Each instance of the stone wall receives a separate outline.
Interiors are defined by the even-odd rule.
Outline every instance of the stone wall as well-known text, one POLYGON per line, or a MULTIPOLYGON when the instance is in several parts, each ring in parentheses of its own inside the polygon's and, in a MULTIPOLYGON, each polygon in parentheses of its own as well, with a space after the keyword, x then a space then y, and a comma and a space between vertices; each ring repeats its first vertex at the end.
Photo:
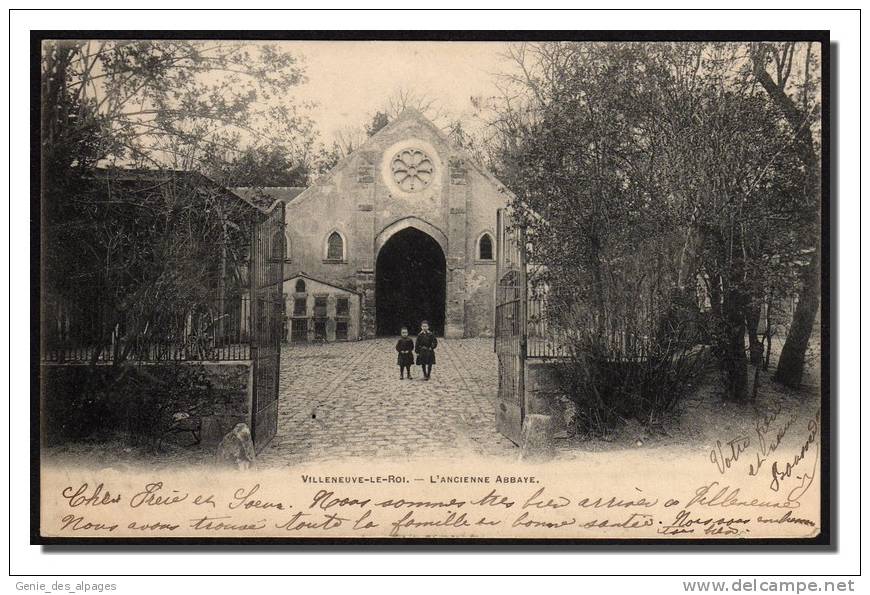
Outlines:
POLYGON ((253 367, 251 362, 207 362, 203 364, 212 384, 213 400, 201 418, 201 441, 203 445, 210 446, 217 444, 237 423, 245 423, 251 428, 252 412, 253 367))
POLYGON ((555 437, 565 437, 571 429, 573 410, 573 405, 563 394, 558 382, 560 364, 557 360, 527 359, 525 365, 526 415, 537 414, 551 416, 555 437))

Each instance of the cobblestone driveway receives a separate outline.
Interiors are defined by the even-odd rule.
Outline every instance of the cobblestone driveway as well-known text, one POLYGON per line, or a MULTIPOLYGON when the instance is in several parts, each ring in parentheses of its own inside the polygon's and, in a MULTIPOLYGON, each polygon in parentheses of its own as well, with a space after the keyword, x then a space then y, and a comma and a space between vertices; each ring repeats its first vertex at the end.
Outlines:
POLYGON ((400 380, 393 339, 382 339, 361 342, 284 346, 282 352, 281 388, 277 437, 258 457, 258 464, 278 466, 302 461, 340 459, 357 456, 409 457, 459 454, 516 455, 516 446, 495 431, 494 402, 497 385, 496 362, 491 339, 440 340, 431 381, 425 382, 418 366, 412 367, 413 380, 400 380))

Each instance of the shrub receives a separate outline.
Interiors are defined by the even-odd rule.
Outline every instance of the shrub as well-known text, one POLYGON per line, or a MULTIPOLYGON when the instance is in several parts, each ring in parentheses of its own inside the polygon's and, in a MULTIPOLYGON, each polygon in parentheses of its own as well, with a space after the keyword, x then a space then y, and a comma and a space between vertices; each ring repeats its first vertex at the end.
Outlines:
POLYGON ((631 419, 647 427, 659 427, 691 388, 693 380, 703 371, 709 355, 709 348, 703 344, 702 329, 693 321, 684 321, 650 336, 632 336, 627 340, 614 341, 612 336, 579 324, 572 325, 571 333, 564 333, 568 356, 562 365, 557 367, 557 379, 564 393, 576 406, 575 425, 579 435, 603 435, 631 419))
POLYGON ((202 415, 213 394, 213 388, 202 365, 179 362, 169 362, 155 365, 146 365, 127 363, 117 366, 49 366, 43 368, 43 389, 42 412, 44 441, 49 445, 86 439, 99 441, 121 437, 130 443, 155 448, 164 434, 172 426, 174 414, 182 412, 196 418, 202 415))

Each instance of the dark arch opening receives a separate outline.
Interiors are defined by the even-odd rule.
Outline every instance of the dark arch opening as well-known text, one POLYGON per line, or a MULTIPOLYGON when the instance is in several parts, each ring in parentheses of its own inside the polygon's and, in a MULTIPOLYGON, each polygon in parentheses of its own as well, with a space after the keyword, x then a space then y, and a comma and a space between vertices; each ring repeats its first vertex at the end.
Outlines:
POLYGON ((376 323, 378 336, 389 336, 398 335, 402 326, 407 326, 411 334, 418 333, 420 320, 428 320, 432 331, 443 336, 445 319, 446 289, 446 259, 440 245, 429 235, 415 228, 407 228, 393 235, 379 251, 376 264, 376 323))

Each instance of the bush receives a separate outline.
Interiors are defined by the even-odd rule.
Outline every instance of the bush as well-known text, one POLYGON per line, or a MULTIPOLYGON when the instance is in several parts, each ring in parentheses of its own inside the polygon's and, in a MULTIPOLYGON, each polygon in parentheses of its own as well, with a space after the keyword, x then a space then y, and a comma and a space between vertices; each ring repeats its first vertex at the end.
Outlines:
POLYGON ((558 368, 558 379, 566 394, 576 405, 576 429, 580 435, 603 435, 629 420, 634 420, 648 427, 660 426, 690 389, 692 381, 703 370, 708 350, 697 338, 693 325, 683 324, 673 331, 645 342, 629 342, 613 345, 595 333, 574 333, 569 340, 569 357, 564 365, 558 368))
POLYGON ((202 415, 203 409, 212 394, 212 387, 202 365, 174 362, 174 363, 146 366, 135 366, 135 371, 125 383, 123 392, 116 391, 113 395, 124 414, 125 429, 129 440, 155 448, 161 438, 174 422, 174 415, 178 413, 186 414, 195 419, 202 415))
POLYGON ((178 362, 154 365, 140 365, 129 363, 118 366, 48 366, 43 368, 43 390, 42 411, 44 440, 49 445, 86 439, 100 441, 121 437, 130 443, 155 448, 164 434, 173 425, 175 413, 186 413, 195 419, 204 414, 203 410, 211 400, 213 388, 202 365, 178 362))

